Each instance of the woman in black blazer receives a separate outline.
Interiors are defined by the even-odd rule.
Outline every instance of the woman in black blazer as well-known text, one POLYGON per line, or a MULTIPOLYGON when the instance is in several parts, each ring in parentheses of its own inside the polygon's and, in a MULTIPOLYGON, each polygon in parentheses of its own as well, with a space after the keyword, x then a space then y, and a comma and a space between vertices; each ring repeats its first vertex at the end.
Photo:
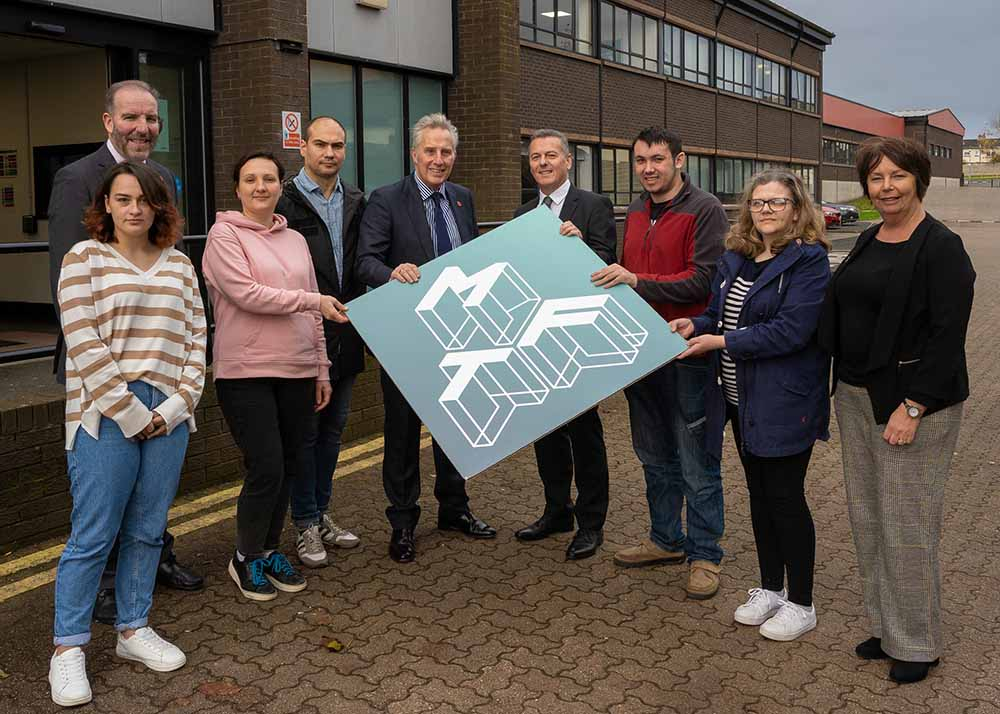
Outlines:
POLYGON ((922 201, 930 182, 930 160, 923 146, 909 139, 875 138, 862 143, 857 158, 859 181, 884 220, 863 233, 830 282, 819 326, 819 342, 834 356, 835 407, 840 430, 848 505, 872 636, 855 648, 861 659, 893 658, 889 678, 901 683, 920 681, 938 661, 941 647, 938 549, 945 485, 959 431, 964 400, 970 395, 964 344, 972 305, 975 273, 960 238, 924 210, 922 201))

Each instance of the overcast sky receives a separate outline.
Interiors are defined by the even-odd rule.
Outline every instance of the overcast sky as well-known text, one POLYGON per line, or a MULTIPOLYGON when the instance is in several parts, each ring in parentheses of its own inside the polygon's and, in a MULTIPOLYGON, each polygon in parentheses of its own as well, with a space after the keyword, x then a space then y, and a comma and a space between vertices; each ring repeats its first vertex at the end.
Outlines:
POLYGON ((1000 0, 776 0, 779 4, 834 33, 833 44, 826 50, 824 62, 824 90, 886 111, 949 107, 966 128, 966 137, 974 137, 981 133, 989 118, 1000 114, 1000 0))

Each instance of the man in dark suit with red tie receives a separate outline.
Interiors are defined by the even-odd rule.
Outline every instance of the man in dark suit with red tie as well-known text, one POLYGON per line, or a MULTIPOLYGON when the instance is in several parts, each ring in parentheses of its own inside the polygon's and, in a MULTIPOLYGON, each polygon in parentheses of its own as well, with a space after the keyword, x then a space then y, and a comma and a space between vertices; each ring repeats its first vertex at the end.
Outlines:
MULTIPOLYGON (((455 161, 459 134, 454 126, 443 114, 430 114, 420 119, 412 128, 411 151, 414 173, 393 184, 377 189, 372 193, 361 224, 356 273, 360 281, 374 288, 393 280, 412 285, 420 280, 420 266, 475 238, 478 232, 472 193, 468 189, 448 181, 455 161)), ((420 474, 420 420, 384 369, 381 374, 385 410, 383 484, 390 504, 385 511, 393 529, 388 554, 397 562, 412 562, 416 556, 414 532, 419 516, 420 474)), ((473 538, 495 538, 496 530, 470 512, 464 480, 435 441, 433 451, 436 473, 434 493, 439 503, 438 529, 460 531, 473 538)))
MULTIPOLYGON (((602 423, 596 406, 535 442, 536 459, 545 494, 545 511, 539 519, 514 534, 521 541, 539 540, 555 533, 573 531, 575 518, 578 529, 566 552, 566 560, 578 560, 594 555, 602 542, 609 495, 609 475, 602 423), (570 489, 575 476, 578 497, 574 506, 570 489)), ((606 264, 616 263, 617 238, 612 205, 607 198, 573 186, 568 176, 574 162, 566 137, 558 130, 545 129, 534 132, 529 145, 529 164, 539 195, 516 210, 515 218, 543 204, 562 221, 560 234, 581 239, 606 264)))

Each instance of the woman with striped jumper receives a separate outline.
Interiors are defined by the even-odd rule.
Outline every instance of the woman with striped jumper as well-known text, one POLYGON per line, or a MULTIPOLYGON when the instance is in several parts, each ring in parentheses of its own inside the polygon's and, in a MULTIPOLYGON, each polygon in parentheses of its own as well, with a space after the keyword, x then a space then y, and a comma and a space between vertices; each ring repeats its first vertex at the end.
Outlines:
POLYGON ((738 221, 730 231, 713 285, 713 297, 706 312, 697 318, 671 320, 671 329, 690 341, 679 359, 719 351, 719 381, 707 407, 708 430, 720 439, 726 421, 730 421, 749 489, 752 521, 761 575, 760 586, 750 589, 748 601, 736 609, 734 619, 741 624, 760 626, 761 635, 774 640, 793 640, 816 626, 816 613, 811 599, 815 553, 815 529, 805 497, 804 482, 814 441, 829 438, 828 359, 814 340, 817 321, 830 274, 822 217, 798 176, 787 171, 769 170, 754 176, 744 194, 738 221))
POLYGON ((195 270, 186 256, 172 246, 180 237, 181 220, 158 173, 142 164, 120 163, 110 169, 84 220, 92 239, 76 244, 63 259, 57 295, 66 343, 66 448, 72 500, 72 531, 58 565, 55 590, 54 653, 49 664, 52 701, 66 707, 92 700, 81 647, 89 642, 92 612, 104 565, 117 535, 121 542, 115 583, 117 608, 117 657, 140 662, 155 671, 170 671, 185 665, 185 654, 147 625, 168 510, 174 497, 205 374, 206 323, 195 270))

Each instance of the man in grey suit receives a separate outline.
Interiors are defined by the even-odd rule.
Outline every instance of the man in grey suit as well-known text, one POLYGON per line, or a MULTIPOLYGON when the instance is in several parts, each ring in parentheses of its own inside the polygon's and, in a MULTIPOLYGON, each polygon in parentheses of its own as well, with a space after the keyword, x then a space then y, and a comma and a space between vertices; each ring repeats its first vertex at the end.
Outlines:
MULTIPOLYGON (((566 552, 566 560, 577 560, 593 556, 603 541, 603 529, 609 500, 609 473, 602 423, 596 406, 537 441, 535 445, 536 459, 545 494, 545 509, 540 519, 516 532, 514 536, 523 541, 540 540, 554 533, 573 531, 575 519, 579 527, 566 552), (571 485, 575 475, 577 498, 575 506, 571 498, 571 485)), ((559 131, 545 129, 534 132, 529 145, 529 166, 539 194, 514 212, 516 217, 543 205, 562 221, 560 231, 561 235, 579 238, 606 264, 616 263, 617 236, 612 206, 607 198, 573 186, 568 176, 574 162, 566 136, 559 131)))
MULTIPOLYGON (((160 132, 161 120, 159 116, 156 90, 145 82, 133 79, 111 84, 105 95, 105 110, 102 118, 108 137, 106 143, 93 153, 60 169, 55 176, 48 212, 49 224, 50 282, 54 304, 58 310, 56 295, 63 258, 73 245, 89 238, 82 222, 84 212, 91 205, 108 169, 117 163, 124 161, 143 162, 156 170, 162 177, 173 200, 177 197, 175 178, 167 168, 149 159, 160 132)), ((173 536, 165 531, 157 579, 161 584, 180 590, 198 590, 204 587, 204 579, 178 563, 172 551, 173 536)), ((116 542, 108 561, 94 614, 98 621, 115 624, 114 577, 118 550, 116 542)), ((65 382, 65 348, 61 335, 57 347, 55 370, 59 383, 65 382)))
MULTIPOLYGON (((357 268, 358 280, 374 288, 393 280, 410 285, 420 280, 419 266, 477 237, 478 231, 472 193, 466 188, 448 181, 454 164, 458 142, 457 128, 441 113, 423 116, 412 128, 411 155, 415 171, 398 182, 373 191, 361 224, 357 268)), ((384 369, 381 374, 385 414, 383 472, 383 485, 390 504, 385 511, 393 529, 388 554, 397 562, 412 562, 415 558, 414 530, 419 517, 420 473, 420 420, 384 369)), ((435 495, 439 503, 438 529, 460 531, 473 538, 494 538, 497 531, 470 512, 464 480, 435 441, 432 449, 436 468, 435 495)))

